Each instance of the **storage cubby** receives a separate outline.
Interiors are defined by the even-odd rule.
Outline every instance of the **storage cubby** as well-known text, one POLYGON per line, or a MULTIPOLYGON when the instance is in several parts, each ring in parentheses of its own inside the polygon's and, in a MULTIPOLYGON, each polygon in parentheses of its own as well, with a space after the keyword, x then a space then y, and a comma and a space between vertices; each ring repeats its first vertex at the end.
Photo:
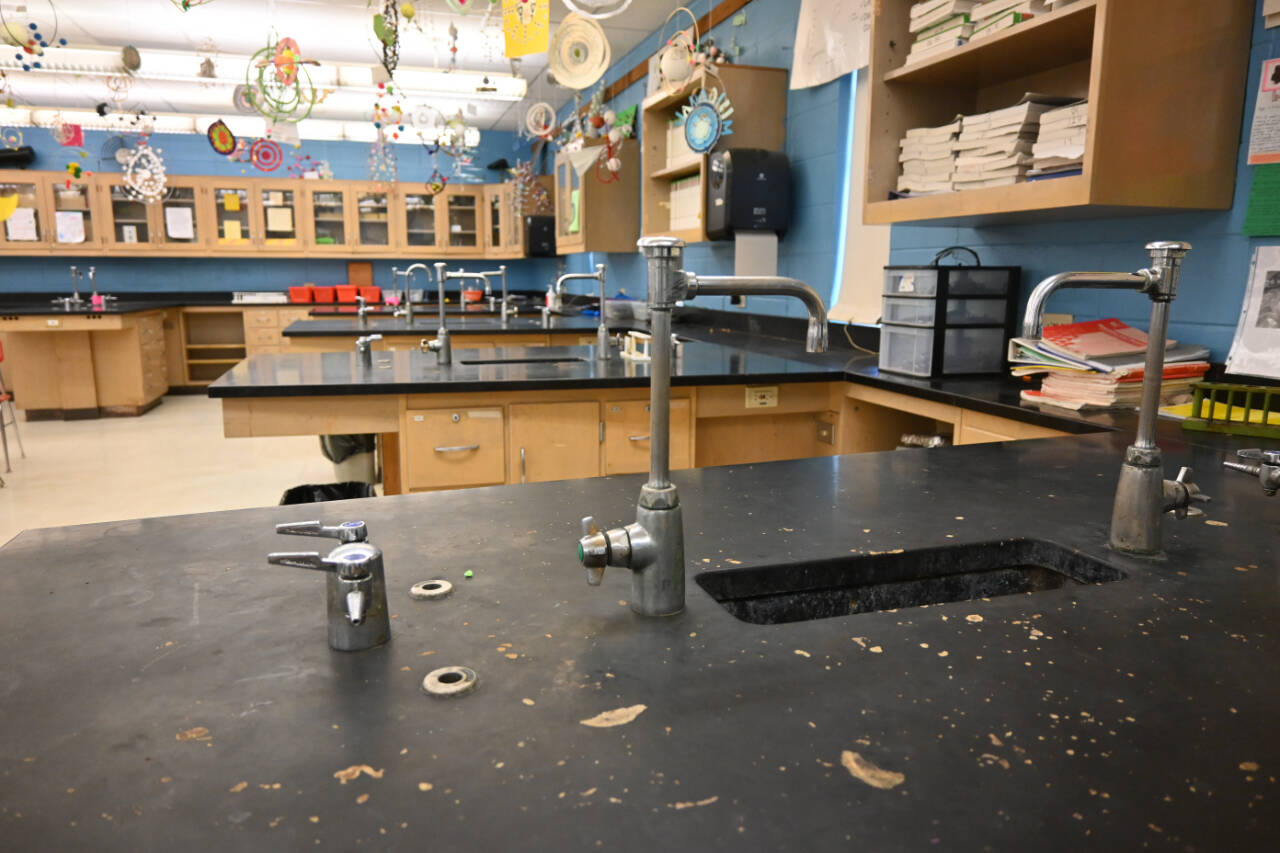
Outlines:
POLYGON ((243 313, 241 309, 197 308, 184 308, 181 313, 187 385, 207 385, 246 357, 243 313))

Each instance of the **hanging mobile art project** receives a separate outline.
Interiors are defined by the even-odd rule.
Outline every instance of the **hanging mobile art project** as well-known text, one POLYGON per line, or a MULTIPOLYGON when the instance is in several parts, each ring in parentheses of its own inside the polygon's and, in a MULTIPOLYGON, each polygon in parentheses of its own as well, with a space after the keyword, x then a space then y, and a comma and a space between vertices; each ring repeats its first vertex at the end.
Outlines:
POLYGON ((692 151, 701 154, 710 151, 722 137, 732 133, 732 115, 734 110, 726 94, 714 88, 709 91, 704 88, 691 97, 689 103, 682 108, 675 121, 677 126, 683 126, 685 139, 692 151))
POLYGON ((610 45, 600 25, 594 19, 570 13, 562 21, 551 38, 547 53, 549 69, 558 83, 572 89, 581 90, 592 85, 602 77, 608 67, 610 59, 610 45))
POLYGON ((692 77, 695 68, 697 51, 696 46, 699 40, 697 18, 688 8, 681 6, 672 11, 664 23, 660 36, 662 42, 667 27, 678 13, 683 12, 689 16, 692 25, 687 29, 676 31, 663 45, 653 59, 650 66, 651 74, 655 63, 657 70, 658 86, 663 91, 671 93, 677 90, 692 77))
POLYGON ((381 83, 377 83, 377 95, 373 110, 373 123, 376 130, 389 132, 393 140, 398 140, 401 133, 405 131, 405 114, 398 91, 393 83, 381 83))
POLYGON ((195 7, 210 4, 214 0, 171 0, 172 4, 176 7, 185 12, 195 7))
POLYGON ((631 5, 632 0, 563 0, 564 4, 572 12, 588 17, 599 19, 607 19, 623 12, 631 5))
POLYGON ((21 131, 12 127, 4 127, 0 129, 0 141, 6 149, 13 150, 22 147, 24 138, 21 131))
POLYGON ((19 16, 17 12, 28 12, 31 8, 27 5, 12 7, 6 16, 4 6, 0 3, 0 36, 10 45, 20 49, 15 55, 15 60, 24 72, 44 67, 41 59, 47 49, 67 46, 67 39, 59 36, 59 29, 57 11, 51 0, 46 0, 49 15, 43 16, 44 24, 34 19, 34 16, 19 16))
POLYGON ((433 168, 433 172, 425 184, 428 196, 435 196, 442 192, 445 188, 448 182, 449 178, 441 173, 438 168, 433 168))
POLYGON ((380 13, 373 15, 373 32, 380 46, 380 61, 389 78, 393 77, 399 61, 399 7, 396 0, 383 0, 380 13))
MULTIPOLYGON (((253 109, 273 123, 302 121, 309 116, 317 100, 317 92, 305 67, 319 65, 317 61, 303 58, 296 42, 290 38, 282 38, 268 44, 253 55, 247 65, 245 87, 243 97, 253 109)), ((241 91, 238 87, 233 97, 240 109, 241 91)))
POLYGON ((237 140, 234 134, 222 119, 218 119, 211 123, 207 130, 207 136, 211 146, 216 153, 225 156, 232 155, 236 151, 237 140))
POLYGON ((532 137, 543 139, 549 139, 556 127, 556 111, 549 103, 539 102, 531 106, 525 115, 525 128, 532 137))
POLYGON ((503 26, 506 56, 512 59, 547 51, 550 35, 550 0, 502 0, 503 26))
POLYGON ((272 140, 261 138, 253 142, 249 147, 249 160, 259 171, 268 172, 276 170, 283 161, 283 153, 279 144, 272 140))
POLYGON ((369 158, 369 181, 396 182, 398 175, 397 162, 395 153, 391 145, 387 140, 383 129, 379 129, 377 138, 371 146, 369 158))
POLYGON ((513 216, 540 215, 553 213, 553 206, 545 187, 538 183, 534 173, 532 161, 519 161, 508 170, 512 178, 511 209, 513 216))
POLYGON ((163 197, 168 182, 160 149, 153 149, 144 141, 135 148, 124 165, 123 174, 123 184, 125 192, 132 198, 147 203, 154 203, 163 197))

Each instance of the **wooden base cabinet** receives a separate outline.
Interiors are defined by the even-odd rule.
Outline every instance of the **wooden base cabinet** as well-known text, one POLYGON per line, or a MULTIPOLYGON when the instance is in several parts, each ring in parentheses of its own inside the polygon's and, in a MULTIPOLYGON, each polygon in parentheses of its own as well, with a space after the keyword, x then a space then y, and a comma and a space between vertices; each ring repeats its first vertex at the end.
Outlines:
POLYGON ((601 464, 601 440, 603 428, 600 418, 600 403, 594 401, 513 404, 509 408, 509 436, 508 483, 541 482, 599 476, 601 464))
POLYGON ((504 416, 502 407, 458 407, 406 411, 405 432, 402 445, 406 451, 402 465, 405 491, 416 491, 502 484, 505 477, 504 416))
MULTIPOLYGON (((650 405, 647 399, 605 402, 604 433, 605 455, 605 475, 648 472, 651 448, 650 435, 650 405)), ((670 407, 670 440, 669 451, 670 469, 677 470, 692 467, 691 429, 692 408, 690 399, 672 399, 670 407)))

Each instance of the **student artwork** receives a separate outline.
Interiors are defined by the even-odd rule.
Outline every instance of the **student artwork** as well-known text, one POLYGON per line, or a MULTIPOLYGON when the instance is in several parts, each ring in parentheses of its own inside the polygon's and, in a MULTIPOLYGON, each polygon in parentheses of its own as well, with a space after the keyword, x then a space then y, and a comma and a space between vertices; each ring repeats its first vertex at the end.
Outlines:
POLYGON ((682 108, 675 121, 677 126, 683 126, 685 139, 691 150, 699 154, 709 152, 722 137, 732 133, 732 115, 734 110, 726 94, 714 88, 710 91, 703 89, 691 97, 689 103, 682 108))
POLYGON ((459 33, 454 23, 450 22, 448 29, 450 58, 449 56, 449 65, 446 71, 449 72, 456 70, 457 64, 458 42, 459 33))
POLYGON ((525 128, 532 137, 549 140, 556 126, 556 111, 549 103, 539 102, 531 106, 524 116, 525 128))
POLYGON ((316 160, 308 154, 304 154, 299 150, 295 149, 292 162, 287 168, 287 174, 292 178, 303 179, 309 177, 313 179, 325 179, 327 171, 329 179, 333 176, 327 162, 316 160))
POLYGON ((55 117, 49 128, 50 135, 59 146, 69 147, 74 146, 83 146, 83 126, 76 124, 70 124, 65 122, 59 112, 55 117))
MULTIPOLYGON (((64 168, 68 175, 65 181, 65 187, 70 188, 73 181, 83 178, 92 177, 93 172, 84 168, 83 164, 75 160, 71 160, 66 164, 64 168)), ((88 157, 88 151, 81 150, 78 153, 83 160, 88 157)))
POLYGON ((508 58, 516 58, 547 51, 550 37, 550 0, 502 0, 503 22, 505 53, 508 58))
POLYGON ((632 0, 563 0, 564 4, 572 12, 595 19, 607 19, 623 12, 631 5, 632 0))
POLYGON ((676 91, 692 77, 697 61, 698 26, 696 17, 688 8, 681 6, 672 11, 664 23, 660 36, 663 45, 654 58, 658 73, 658 84, 660 89, 669 93, 676 91), (671 37, 664 40, 667 27, 679 12, 687 13, 692 23, 688 29, 676 31, 671 37))
POLYGON ((153 149, 145 142, 141 142, 132 152, 124 166, 122 183, 125 191, 131 198, 148 203, 159 201, 164 195, 167 183, 165 168, 160 149, 153 149))
POLYGON ((42 22, 34 20, 34 16, 19 16, 19 12, 30 12, 30 5, 10 6, 7 15, 0 3, 0 35, 8 44, 19 49, 14 55, 16 62, 24 72, 44 67, 41 60, 47 49, 67 46, 67 39, 58 35, 59 29, 57 11, 51 0, 46 0, 48 11, 42 22))
POLYGON ((607 69, 610 61, 610 45, 599 23, 593 19, 570 13, 562 21, 551 38, 547 54, 549 68, 558 83, 572 89, 579 90, 585 89, 598 81, 607 69))
POLYGON ((209 125, 207 132, 207 137, 213 150, 220 155, 229 156, 236 151, 237 140, 234 134, 222 119, 218 119, 209 125))
MULTIPOLYGON (((296 42, 290 38, 282 38, 268 44, 253 55, 247 65, 244 97, 252 108, 273 123, 302 121, 309 116, 317 100, 317 92, 305 67, 319 65, 317 61, 303 58, 296 42)), ((238 88, 235 97, 241 96, 238 88)))
POLYGON ((410 116, 410 120, 428 154, 434 156, 440 149, 440 138, 447 124, 447 120, 441 111, 431 105, 423 104, 414 107, 410 116))
POLYGON ((231 99, 232 105, 236 111, 242 114, 253 114, 257 111, 254 105, 254 92, 252 87, 246 84, 238 84, 233 90, 231 99))
POLYGON ((212 0, 171 0, 172 4, 184 12, 198 6, 206 5, 214 1, 212 0))
MULTIPOLYGON (((201 61, 197 73, 198 77, 211 80, 216 80, 216 63, 219 51, 215 42, 211 38, 206 38, 200 42, 196 52, 201 61)), ((207 88, 212 87, 214 83, 206 83, 202 86, 207 88)))
POLYGON ((126 74, 108 76, 105 81, 108 91, 108 97, 117 110, 121 110, 131 90, 133 82, 133 77, 126 74))
POLYGON ((271 139, 259 138, 249 146, 249 160, 254 167, 264 172, 270 172, 275 170, 283 163, 283 153, 279 144, 271 139))
POLYGON ((550 214, 554 212, 554 207, 544 186, 538 183, 534 173, 532 161, 519 161, 508 170, 512 178, 511 209, 514 216, 550 214))
POLYGON ((398 172, 396 156, 391 145, 387 140, 383 129, 379 129, 377 138, 371 146, 369 158, 369 181, 395 182, 398 176, 398 172))
POLYGON ((379 82, 377 86, 377 93, 372 118, 375 129, 388 132, 393 140, 398 140, 400 136, 405 130, 406 118, 399 95, 394 84, 379 82))
POLYGON ((22 132, 16 128, 10 127, 0 128, 0 144, 3 144, 6 149, 13 150, 22 147, 24 139, 22 132))
POLYGON ((380 61, 389 78, 393 76, 398 65, 399 53, 399 21, 400 7, 395 0, 383 0, 380 12, 373 16, 373 30, 380 49, 380 61))
POLYGON ((444 190, 448 182, 448 177, 440 173, 439 169, 433 167, 432 173, 425 184, 428 196, 436 196, 444 190))

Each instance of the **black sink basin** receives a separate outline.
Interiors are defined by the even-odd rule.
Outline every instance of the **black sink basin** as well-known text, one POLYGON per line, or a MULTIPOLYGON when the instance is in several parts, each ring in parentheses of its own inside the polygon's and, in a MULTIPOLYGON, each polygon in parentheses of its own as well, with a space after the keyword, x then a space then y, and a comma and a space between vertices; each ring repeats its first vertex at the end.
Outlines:
POLYGON ((805 562, 704 572, 695 577, 698 584, 737 619, 757 624, 775 624, 926 605, 1028 593, 1116 581, 1127 577, 1123 571, 1076 551, 1048 541, 1021 539, 859 555, 805 562))
POLYGON ((459 359, 459 363, 466 365, 530 364, 557 364, 580 363, 588 360, 581 357, 549 357, 528 357, 481 359, 459 359))

